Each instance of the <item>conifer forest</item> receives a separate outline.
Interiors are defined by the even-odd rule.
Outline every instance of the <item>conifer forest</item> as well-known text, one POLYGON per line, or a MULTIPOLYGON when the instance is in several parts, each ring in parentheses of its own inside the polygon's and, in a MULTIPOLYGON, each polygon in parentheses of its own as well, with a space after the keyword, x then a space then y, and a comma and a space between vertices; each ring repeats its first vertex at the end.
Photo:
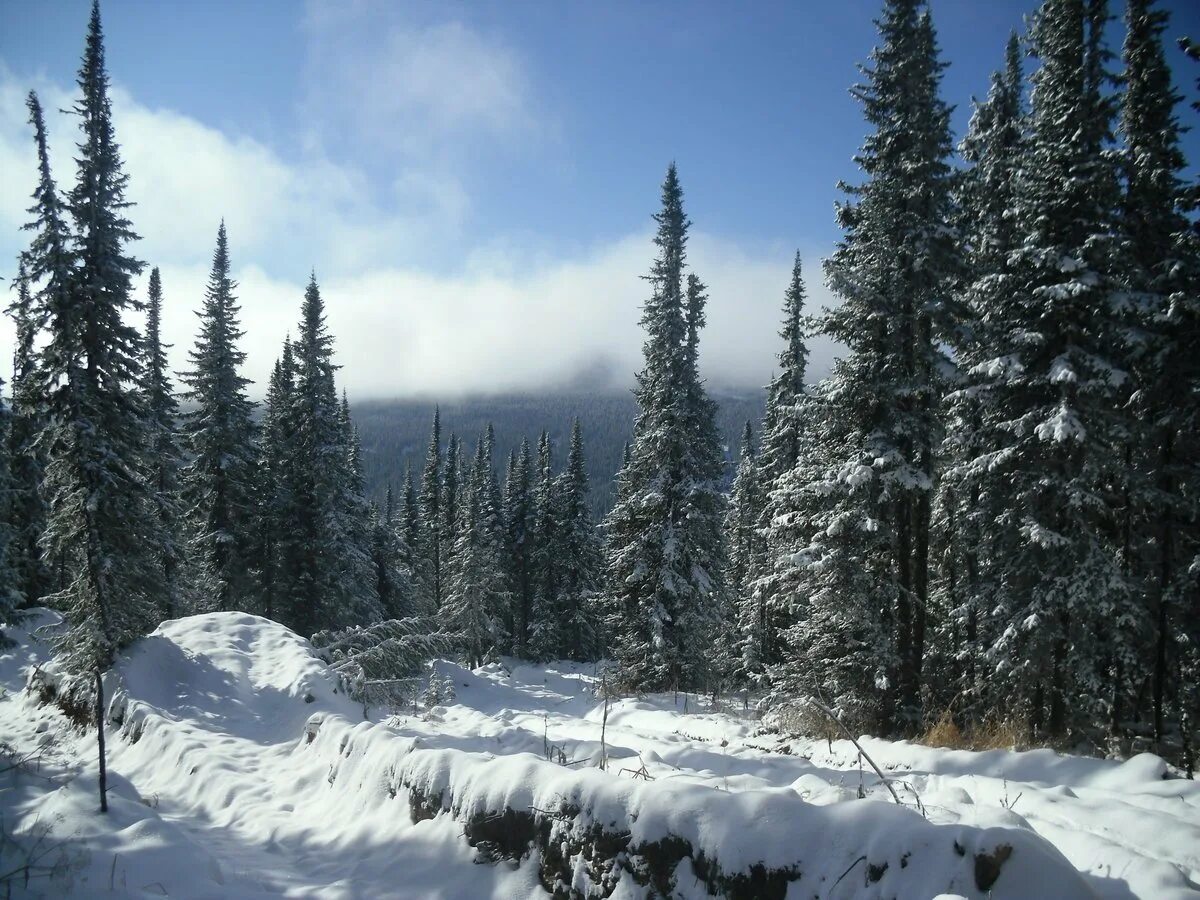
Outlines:
POLYGON ((1 266, 13 341, 0 389, 0 884, 6 896, 954 898, 1200 898, 1200 300, 1200 182, 1184 136, 1200 124, 1200 44, 1183 37, 1160 0, 1031 0, 1008 34, 979 36, 996 69, 977 97, 948 96, 936 1, 877 0, 874 46, 840 103, 854 106, 863 137, 834 211, 838 238, 817 269, 798 250, 777 290, 777 338, 760 348, 766 395, 727 396, 702 373, 713 309, 740 301, 708 287, 689 212, 689 146, 659 161, 660 191, 643 202, 640 366, 624 394, 471 401, 451 393, 405 408, 358 401, 343 385, 359 360, 340 353, 319 271, 298 255, 293 313, 265 384, 248 375, 248 354, 261 352, 235 219, 213 221, 204 295, 189 295, 139 249, 142 224, 112 106, 124 59, 107 55, 103 4, 92 0, 68 119, 30 89, 22 102, 35 170, 0 174, 27 207, 19 256, 1 266), (171 308, 191 310, 193 342, 175 357, 163 318, 171 308), (814 368, 814 341, 838 347, 829 367, 814 368), (420 447, 397 430, 409 427, 419 407, 420 447))

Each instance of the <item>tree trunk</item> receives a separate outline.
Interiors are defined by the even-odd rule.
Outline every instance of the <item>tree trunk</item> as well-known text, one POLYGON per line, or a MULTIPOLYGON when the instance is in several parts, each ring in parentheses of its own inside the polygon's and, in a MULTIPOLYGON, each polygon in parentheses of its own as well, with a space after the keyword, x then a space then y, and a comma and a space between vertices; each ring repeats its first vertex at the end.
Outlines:
POLYGON ((1153 689, 1153 725, 1157 753, 1163 755, 1165 731, 1164 715, 1168 669, 1169 622, 1167 598, 1173 574, 1173 492, 1174 486, 1170 470, 1173 460, 1174 433, 1169 426, 1164 429, 1160 444, 1159 477, 1159 486, 1163 496, 1168 498, 1160 513, 1159 560, 1156 590, 1157 611, 1153 689))
POLYGON ((106 792, 107 788, 106 782, 105 715, 104 692, 101 670, 97 667, 94 671, 96 686, 96 706, 99 773, 99 783, 100 811, 107 814, 108 808, 106 792))

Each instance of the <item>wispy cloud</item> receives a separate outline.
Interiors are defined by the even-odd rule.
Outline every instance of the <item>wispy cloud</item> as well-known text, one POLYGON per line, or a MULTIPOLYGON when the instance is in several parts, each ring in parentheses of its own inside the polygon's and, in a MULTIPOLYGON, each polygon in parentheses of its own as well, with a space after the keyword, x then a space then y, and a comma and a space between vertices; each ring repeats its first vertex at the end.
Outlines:
POLYGON ((524 59, 499 36, 483 33, 455 19, 425 20, 415 14, 413 6, 375 0, 346 3, 310 0, 302 26, 307 39, 304 109, 315 139, 324 145, 350 140, 356 147, 428 161, 467 154, 480 147, 518 146, 522 139, 544 137, 550 127, 543 115, 535 115, 536 99, 524 59))

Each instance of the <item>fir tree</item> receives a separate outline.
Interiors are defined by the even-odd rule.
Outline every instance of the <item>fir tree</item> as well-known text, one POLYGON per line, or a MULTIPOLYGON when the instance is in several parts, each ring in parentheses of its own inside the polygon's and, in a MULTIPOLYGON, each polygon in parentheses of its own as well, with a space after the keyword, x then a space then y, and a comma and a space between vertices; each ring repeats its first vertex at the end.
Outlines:
POLYGON ((763 481, 769 484, 796 465, 799 454, 800 436, 803 426, 797 415, 797 405, 804 391, 808 355, 804 331, 804 311, 805 293, 800 254, 796 251, 791 280, 785 295, 783 324, 779 334, 785 344, 778 356, 780 369, 768 387, 767 408, 762 435, 762 448, 758 465, 763 481))
POLYGON ((564 563, 559 542, 562 527, 558 493, 553 468, 552 443, 548 433, 544 429, 539 437, 536 478, 532 493, 532 521, 530 562, 533 582, 533 607, 530 630, 530 652, 534 659, 545 660, 560 657, 563 641, 563 611, 560 607, 559 584, 562 567, 564 563))
MULTIPOLYGON (((378 573, 373 556, 373 521, 378 517, 365 496, 365 479, 361 457, 361 446, 357 430, 353 423, 348 398, 343 390, 339 419, 344 454, 337 506, 340 512, 339 532, 346 537, 341 556, 341 564, 344 568, 340 575, 344 607, 339 613, 345 617, 341 621, 364 623, 376 622, 385 615, 376 589, 378 573)), ((393 558, 388 565, 395 566, 393 558)))
POLYGON ((1063 734, 1071 723, 1098 711, 1110 689, 1111 668, 1122 633, 1128 631, 1128 591, 1114 542, 1109 487, 1120 480, 1115 449, 1122 440, 1116 411, 1127 375, 1110 352, 1120 344, 1114 313, 1117 286, 1113 269, 1122 255, 1113 231, 1117 197, 1114 167, 1103 153, 1112 111, 1101 92, 1103 5, 1095 0, 1046 0, 1031 25, 1031 45, 1041 64, 1033 76, 1031 133, 1021 161, 1014 211, 1019 240, 1010 256, 1003 289, 990 293, 984 348, 973 371, 983 377, 976 390, 988 396, 979 413, 978 439, 982 451, 970 464, 979 474, 979 489, 999 512, 981 536, 979 556, 995 565, 985 578, 994 586, 989 599, 996 638, 987 651, 1004 704, 1028 721, 1034 734, 1063 734))
POLYGON ((43 317, 30 292, 25 262, 22 257, 14 285, 18 296, 8 309, 14 319, 16 338, 13 366, 11 417, 7 445, 10 463, 10 487, 8 511, 11 527, 9 557, 16 591, 25 605, 35 605, 52 590, 51 574, 45 561, 39 544, 46 520, 46 506, 41 492, 46 457, 37 439, 44 425, 44 409, 35 342, 43 317))
MULTIPOLYGON (((12 424, 11 410, 5 402, 3 395, 4 381, 0 376, 0 623, 9 623, 22 599, 18 589, 18 578, 13 562, 13 550, 17 547, 16 530, 12 525, 15 521, 12 516, 13 496, 9 447, 10 432, 12 424)), ((7 649, 12 643, 0 627, 0 649, 7 649)))
POLYGON ((1133 526, 1140 532, 1142 546, 1134 548, 1152 633, 1152 726, 1159 753, 1165 752, 1169 705, 1174 698, 1183 720, 1183 707, 1199 698, 1188 698, 1180 674, 1180 646, 1194 646, 1200 634, 1194 626, 1200 615, 1193 573, 1188 574, 1186 561, 1196 556, 1198 546, 1196 497, 1200 495, 1200 470, 1195 441, 1198 425, 1195 399, 1200 389, 1200 300, 1200 242, 1187 217, 1188 189, 1182 178, 1187 163, 1180 148, 1181 127, 1175 111, 1182 98, 1174 90, 1162 43, 1168 17, 1149 0, 1129 0, 1126 9, 1125 69, 1120 128, 1124 141, 1125 190, 1121 215, 1123 233, 1130 242, 1130 284, 1135 300, 1133 319, 1136 330, 1133 365, 1138 388, 1131 401, 1143 476, 1133 501, 1133 526))
POLYGON ((560 618, 560 655, 573 660, 594 660, 602 653, 598 604, 602 583, 602 553, 597 530, 590 517, 588 501, 588 479, 582 431, 579 419, 575 418, 572 426, 570 446, 566 468, 559 478, 557 489, 560 500, 560 510, 558 542, 561 558, 557 606, 560 618))
POLYGON ((505 565, 509 592, 513 606, 511 614, 511 653, 524 659, 529 653, 535 588, 532 535, 534 515, 531 493, 531 472, 533 464, 528 440, 523 439, 518 453, 511 458, 505 485, 503 519, 505 531, 505 565))
POLYGON ((1010 260, 1020 241, 1015 215, 1017 183, 1026 147, 1025 115, 1022 102, 1023 79, 1019 41, 1015 33, 1008 39, 1005 68, 993 75, 987 100, 977 103, 960 150, 970 167, 961 173, 956 186, 959 229, 966 247, 959 291, 966 324, 955 341, 957 376, 945 398, 948 426, 942 452, 944 467, 939 488, 937 525, 938 541, 933 601, 940 620, 938 643, 943 662, 942 688, 947 694, 958 695, 957 707, 966 719, 980 720, 989 713, 990 664, 985 657, 996 636, 990 618, 994 574, 979 551, 982 533, 1003 513, 1001 496, 988 489, 987 461, 996 448, 981 424, 995 399, 987 387, 1006 360, 993 356, 1009 325, 998 315, 1014 277, 1010 260))
POLYGON ((471 668, 480 665, 504 642, 502 616, 511 601, 504 581, 501 549, 495 540, 497 513, 493 506, 488 485, 491 461, 486 454, 485 439, 480 436, 465 493, 461 527, 458 532, 444 610, 445 617, 456 632, 467 663, 471 668))
POLYGON ((238 373, 246 358, 237 345, 244 334, 240 327, 235 281, 231 278, 226 228, 221 222, 203 305, 197 314, 201 324, 195 348, 188 354, 193 368, 182 376, 189 389, 182 396, 194 405, 184 416, 183 432, 191 459, 181 475, 191 534, 190 549, 198 608, 224 611, 254 609, 257 599, 254 510, 257 457, 251 402, 245 391, 250 382, 238 373))
POLYGON ((368 624, 379 615, 369 557, 365 551, 365 523, 359 516, 361 497, 360 472, 356 470, 357 442, 336 392, 332 336, 328 333, 322 296, 313 274, 305 291, 298 337, 293 351, 296 371, 292 397, 292 502, 295 516, 291 523, 295 571, 284 593, 290 605, 289 616, 294 629, 305 635, 320 629, 368 624))
POLYGON ((726 581, 736 613, 737 639, 739 653, 738 674, 744 680, 755 681, 762 677, 771 658, 771 645, 774 640, 772 620, 765 609, 765 592, 755 593, 753 589, 754 566, 766 556, 765 539, 759 525, 764 512, 763 479, 755 449, 751 425, 748 421, 744 428, 737 471, 732 488, 725 524, 728 547, 726 581))
POLYGON ((257 497, 258 541, 261 562, 260 605, 264 615, 271 618, 291 615, 285 600, 287 587, 296 583, 299 576, 298 546, 292 525, 296 518, 295 493, 296 461, 293 456, 295 367, 292 341, 288 336, 269 380, 260 434, 260 462, 257 497))
MULTIPOLYGON (((757 504, 757 520, 745 520, 745 527, 756 526, 759 535, 744 532, 742 586, 734 596, 738 606, 741 646, 740 674, 753 681, 761 681, 781 660, 782 647, 780 634, 794 622, 794 573, 786 566, 777 574, 772 560, 788 556, 794 539, 795 509, 807 499, 780 488, 782 479, 801 461, 801 449, 810 436, 809 399, 804 389, 808 355, 805 337, 804 303, 806 294, 798 251, 783 303, 782 348, 778 355, 780 370, 769 384, 762 428, 763 447, 753 466, 758 480, 757 487, 745 482, 744 489, 750 504, 757 504)), ((745 516, 749 510, 741 509, 738 516, 745 516)))
POLYGON ((941 343, 953 332, 954 318, 947 294, 955 263, 950 229, 949 110, 938 96, 942 70, 930 15, 921 0, 888 0, 878 24, 882 40, 864 71, 866 82, 853 90, 873 130, 856 159, 868 180, 848 190, 853 200, 839 207, 838 218, 845 235, 826 267, 829 284, 845 303, 822 316, 820 330, 846 345, 849 353, 835 364, 819 434, 827 470, 813 474, 819 489, 796 485, 801 491, 819 493, 823 499, 811 523, 813 544, 796 558, 803 569, 796 593, 805 600, 807 620, 791 629, 792 675, 806 691, 827 665, 847 675, 836 687, 833 701, 869 720, 881 707, 868 693, 884 688, 904 718, 917 716, 925 645, 934 454, 942 438, 937 406, 948 361, 941 343), (836 652, 837 661, 821 656, 827 649, 836 652))
POLYGON ((420 523, 420 535, 417 547, 417 554, 420 565, 417 575, 423 613, 433 614, 440 610, 444 597, 445 583, 442 554, 442 518, 441 498, 442 494, 441 475, 442 470, 440 418, 440 410, 435 408, 429 446, 422 475, 419 501, 420 523))
POLYGON ((441 545, 439 557, 443 569, 448 570, 452 565, 462 516, 459 508, 462 461, 460 457, 461 453, 461 445, 456 435, 452 432, 448 438, 441 485, 440 520, 437 525, 438 531, 438 539, 441 545))
POLYGON ((643 311, 645 365, 637 377, 635 395, 639 406, 629 464, 621 471, 619 500, 608 518, 607 580, 619 616, 618 657, 626 682, 638 689, 680 688, 695 685, 704 674, 706 652, 715 635, 711 627, 722 587, 720 532, 721 499, 719 489, 722 463, 712 430, 712 408, 697 375, 698 335, 703 324, 704 290, 697 280, 690 278, 685 292, 684 267, 688 226, 675 165, 670 166, 663 186, 661 211, 656 214, 658 255, 648 276, 652 294, 643 311))
POLYGON ((180 571, 184 556, 181 530, 184 514, 180 494, 180 474, 183 458, 178 439, 179 411, 167 367, 166 346, 161 338, 162 288, 159 270, 156 266, 151 272, 149 283, 146 333, 144 340, 144 366, 143 395, 148 416, 150 473, 154 502, 163 543, 158 552, 165 592, 162 613, 165 619, 183 614, 185 592, 180 571))
POLYGON ((389 483, 383 509, 373 509, 371 533, 371 556, 375 572, 376 594, 384 618, 397 619, 405 617, 409 613, 406 585, 407 570, 395 507, 392 488, 389 483))
POLYGON ((46 428, 40 441, 48 457, 44 488, 49 510, 41 547, 49 558, 63 561, 64 585, 46 601, 65 610, 68 626, 58 641, 65 667, 77 673, 106 669, 117 651, 153 627, 164 592, 155 552, 161 544, 145 474, 140 470, 146 447, 146 418, 136 387, 140 378, 139 335, 122 317, 141 308, 130 287, 142 264, 125 250, 136 237, 126 216, 126 180, 113 130, 99 9, 94 3, 78 82, 81 95, 73 110, 79 117, 82 139, 77 146, 77 181, 66 202, 75 227, 70 237, 50 173, 41 109, 31 96, 30 109, 38 147, 40 177, 35 199, 34 241, 28 255, 30 281, 41 284, 37 306, 46 319, 48 337, 40 367, 46 406, 46 428))

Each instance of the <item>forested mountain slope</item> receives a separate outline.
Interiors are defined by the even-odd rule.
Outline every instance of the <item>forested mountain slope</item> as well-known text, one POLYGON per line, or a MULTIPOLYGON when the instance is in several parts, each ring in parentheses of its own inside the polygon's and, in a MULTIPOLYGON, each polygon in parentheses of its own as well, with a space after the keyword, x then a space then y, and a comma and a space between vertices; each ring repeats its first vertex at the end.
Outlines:
MULTIPOLYGON (((620 465, 623 445, 630 438, 636 408, 631 393, 556 393, 537 396, 500 395, 459 398, 440 402, 443 433, 455 433, 469 442, 491 422, 496 429, 496 459, 499 465, 526 438, 533 448, 543 427, 548 430, 554 444, 556 464, 564 463, 572 419, 579 416, 586 442, 593 514, 598 517, 607 512, 613 502, 613 480, 620 465)), ((425 458, 433 412, 437 401, 430 399, 363 400, 352 405, 361 440, 368 495, 381 498, 389 482, 400 488, 407 464, 418 477, 425 458)), ((762 418, 765 395, 761 392, 737 394, 713 392, 718 404, 718 424, 726 445, 726 456, 735 464, 740 432, 748 419, 757 427, 762 418)))

